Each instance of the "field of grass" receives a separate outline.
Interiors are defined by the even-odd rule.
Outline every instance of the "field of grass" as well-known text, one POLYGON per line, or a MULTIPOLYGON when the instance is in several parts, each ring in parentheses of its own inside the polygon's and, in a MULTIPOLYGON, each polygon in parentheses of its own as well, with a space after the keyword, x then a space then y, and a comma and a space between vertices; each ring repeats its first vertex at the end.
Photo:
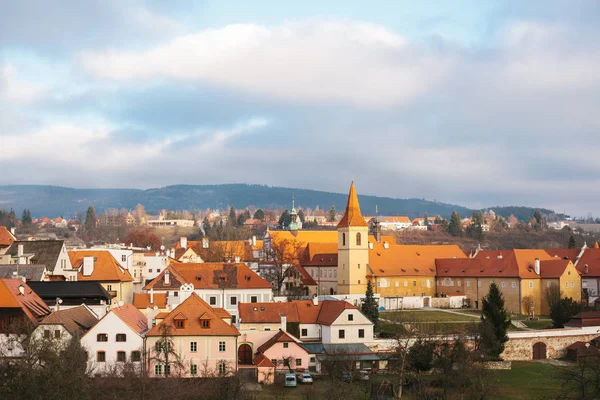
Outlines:
POLYGON ((382 312, 380 315, 380 319, 394 321, 404 322, 408 323, 413 322, 466 322, 477 321, 479 320, 470 315, 461 315, 449 312, 439 311, 405 310, 407 311, 400 311, 382 312))
POLYGON ((553 328, 552 321, 551 319, 538 319, 540 320, 535 320, 529 321, 527 320, 522 322, 529 328, 536 329, 551 329, 553 328))
MULTIPOLYGON (((560 384, 556 377, 560 367, 556 367, 546 363, 525 361, 512 363, 512 369, 507 371, 490 371, 489 377, 492 387, 492 393, 489 399, 500 400, 535 400, 547 398, 557 392, 560 388, 560 384)), ((325 378, 315 380, 314 385, 301 385, 296 388, 285 388, 281 385, 274 387, 265 387, 263 391, 257 393, 257 399, 279 399, 294 400, 307 399, 322 400, 329 399, 328 392, 331 388, 332 383, 325 378)), ((383 375, 373 375, 369 382, 358 382, 350 384, 339 382, 334 385, 353 385, 354 398, 368 398, 367 394, 371 384, 379 384, 383 380, 391 377, 383 375), (364 392, 364 397, 360 394, 364 392)), ((419 400, 405 392, 402 398, 408 400, 419 400)))

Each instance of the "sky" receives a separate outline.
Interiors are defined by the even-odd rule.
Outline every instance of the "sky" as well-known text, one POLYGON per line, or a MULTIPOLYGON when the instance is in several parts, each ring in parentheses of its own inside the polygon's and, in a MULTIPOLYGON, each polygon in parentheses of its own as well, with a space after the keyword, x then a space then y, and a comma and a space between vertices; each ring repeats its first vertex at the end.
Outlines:
POLYGON ((0 176, 0 184, 47 184, 83 188, 147 188, 178 184, 250 183, 345 192, 353 178, 360 194, 435 200, 477 208, 504 205, 545 207, 577 216, 600 215, 600 83, 600 2, 593 0, 511 0, 351 1, 207 1, 79 0, 75 1, 25 0, 4 3, 0 19, 0 176))

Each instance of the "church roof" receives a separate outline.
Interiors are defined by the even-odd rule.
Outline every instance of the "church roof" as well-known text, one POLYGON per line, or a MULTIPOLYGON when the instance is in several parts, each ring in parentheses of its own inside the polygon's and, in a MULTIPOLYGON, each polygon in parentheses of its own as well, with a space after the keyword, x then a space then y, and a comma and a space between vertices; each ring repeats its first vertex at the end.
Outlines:
POLYGON ((365 220, 361 213, 359 204, 354 183, 352 182, 350 189, 345 213, 343 217, 340 221, 337 226, 338 228, 343 227, 348 227, 352 226, 361 227, 368 227, 368 224, 365 220))

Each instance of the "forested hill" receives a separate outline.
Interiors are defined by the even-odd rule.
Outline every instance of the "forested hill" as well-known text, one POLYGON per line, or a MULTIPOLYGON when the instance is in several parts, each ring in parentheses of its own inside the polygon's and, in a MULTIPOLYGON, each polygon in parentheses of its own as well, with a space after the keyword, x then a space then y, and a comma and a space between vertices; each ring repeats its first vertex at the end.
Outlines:
MULTIPOLYGON (((333 204, 338 210, 344 209, 347 198, 347 193, 333 193, 313 190, 241 184, 224 184, 222 185, 177 185, 145 190, 129 189, 77 189, 53 186, 25 185, 0 186, 0 208, 7 209, 13 208, 19 216, 24 208, 30 209, 33 217, 50 216, 72 217, 93 203, 98 213, 110 208, 120 208, 132 209, 138 204, 142 204, 149 213, 164 209, 170 210, 223 209, 231 205, 238 209, 243 209, 249 206, 266 209, 290 208, 293 193, 297 207, 313 209, 317 206, 328 211, 333 204)), ((374 215, 378 205, 380 215, 406 215, 412 218, 425 214, 448 216, 455 210, 465 217, 473 212, 465 207, 420 199, 398 199, 383 197, 359 195, 360 204, 364 215, 374 215)), ((530 208, 521 208, 522 212, 532 215, 534 210, 530 208)))

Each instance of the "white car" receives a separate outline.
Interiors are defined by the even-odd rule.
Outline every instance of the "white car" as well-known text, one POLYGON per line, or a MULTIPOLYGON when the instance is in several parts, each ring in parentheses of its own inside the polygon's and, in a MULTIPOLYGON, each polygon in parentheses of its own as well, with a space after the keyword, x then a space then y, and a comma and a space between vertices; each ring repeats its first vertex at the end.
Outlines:
POLYGON ((313 383, 313 379, 312 375, 308 374, 298 374, 297 377, 298 381, 303 384, 311 384, 313 383))

